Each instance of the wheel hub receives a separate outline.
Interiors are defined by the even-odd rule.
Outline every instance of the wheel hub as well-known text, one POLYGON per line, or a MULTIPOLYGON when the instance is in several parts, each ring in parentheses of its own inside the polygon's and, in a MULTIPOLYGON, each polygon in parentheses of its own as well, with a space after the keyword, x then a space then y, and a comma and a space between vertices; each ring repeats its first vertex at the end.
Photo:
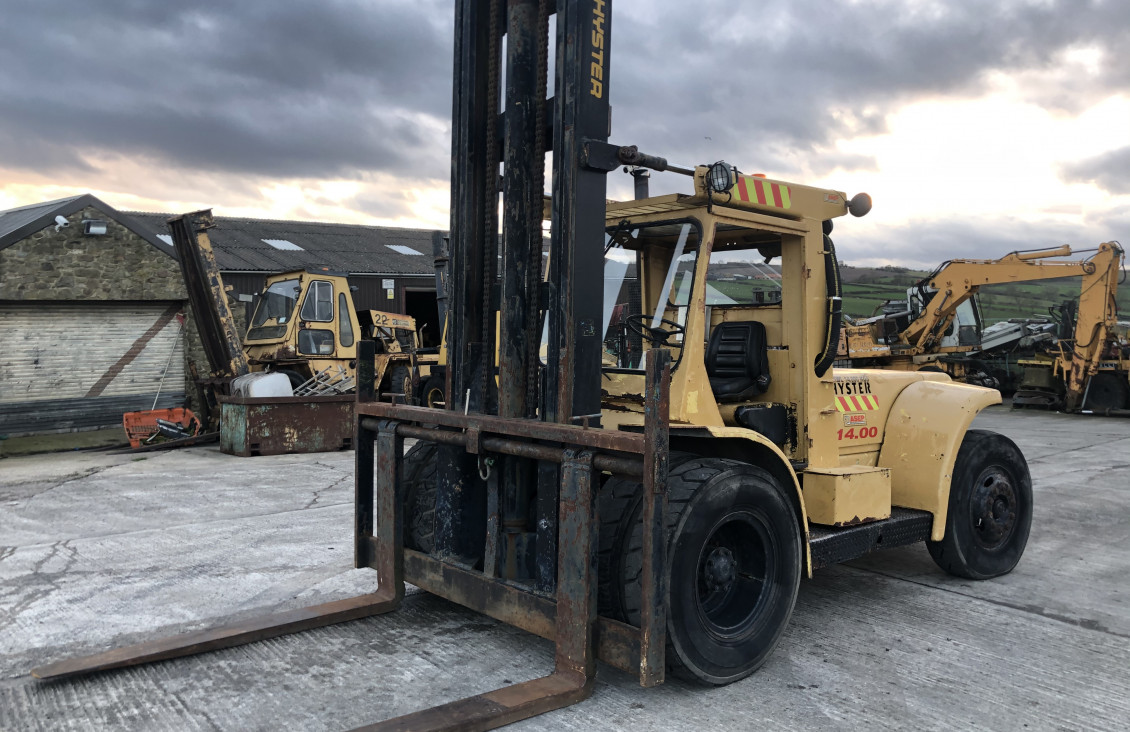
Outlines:
POLYGON ((980 475, 972 493, 970 505, 975 536, 978 542, 987 548, 994 548, 1001 545, 1008 538, 1017 522, 1017 499, 1016 490, 1009 475, 999 468, 989 468, 980 475))
POLYGON ((737 564, 730 549, 723 547, 715 547, 707 557, 704 563, 703 572, 705 583, 710 591, 727 590, 737 576, 737 564))

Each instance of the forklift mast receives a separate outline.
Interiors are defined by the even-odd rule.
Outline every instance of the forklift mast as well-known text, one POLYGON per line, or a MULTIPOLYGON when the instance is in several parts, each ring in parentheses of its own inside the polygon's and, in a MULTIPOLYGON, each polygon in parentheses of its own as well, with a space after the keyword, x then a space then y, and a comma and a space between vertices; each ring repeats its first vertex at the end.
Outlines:
POLYGON ((446 330, 449 358, 448 409, 564 423, 599 420, 602 281, 606 171, 584 164, 586 144, 607 142, 610 122, 608 95, 611 3, 607 0, 561 0, 557 3, 555 96, 547 100, 549 2, 545 0, 461 0, 457 3, 453 100, 450 269, 450 319, 446 330), (542 218, 546 152, 553 150, 551 244, 547 279, 542 287, 542 218), (543 326, 542 309, 549 324, 544 370, 538 356, 543 326), (499 257, 498 196, 503 200, 501 253, 499 257), (505 85, 502 90, 502 35, 506 36, 505 85), (494 344, 496 312, 501 312, 498 344, 494 344), (493 372, 497 345, 497 386, 493 372), (539 370, 545 379, 539 389, 539 370))
MULTIPOLYGON (((604 230, 607 169, 586 165, 588 145, 608 145, 610 107, 608 99, 611 4, 606 0, 560 0, 554 10, 548 0, 458 0, 454 57, 449 292, 446 350, 448 355, 447 410, 597 427, 600 421, 604 230), (547 277, 543 278, 543 204, 548 151, 553 151, 551 237, 547 277), (557 12, 554 99, 547 98, 549 63, 549 15, 557 12)), ((504 460, 498 475, 502 532, 499 560, 512 578, 535 578, 539 591, 551 592, 556 583, 558 469, 544 463, 504 460)), ((440 447, 436 513, 447 518, 437 523, 436 546, 442 554, 466 558, 482 556, 490 493, 497 489, 476 480, 477 461, 460 448, 440 447)))

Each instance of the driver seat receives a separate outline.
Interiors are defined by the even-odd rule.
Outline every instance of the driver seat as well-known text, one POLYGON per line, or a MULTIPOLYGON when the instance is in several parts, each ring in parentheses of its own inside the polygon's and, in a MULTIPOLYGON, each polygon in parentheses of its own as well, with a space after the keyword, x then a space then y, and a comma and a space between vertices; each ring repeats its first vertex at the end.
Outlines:
POLYGON ((718 402, 734 402, 747 400, 765 392, 769 387, 771 380, 767 355, 767 339, 764 324, 758 321, 721 322, 712 331, 706 353, 705 364, 710 385, 718 402))

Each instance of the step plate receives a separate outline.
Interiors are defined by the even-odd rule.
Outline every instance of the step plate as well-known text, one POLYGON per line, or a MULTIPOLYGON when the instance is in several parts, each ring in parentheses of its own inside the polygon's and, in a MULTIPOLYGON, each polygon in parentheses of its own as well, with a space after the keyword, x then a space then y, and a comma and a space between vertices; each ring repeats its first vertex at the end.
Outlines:
POLYGON ((893 507, 889 519, 848 527, 837 528, 822 526, 811 526, 809 534, 813 570, 858 558, 877 549, 907 545, 928 539, 933 525, 933 515, 925 511, 893 507))

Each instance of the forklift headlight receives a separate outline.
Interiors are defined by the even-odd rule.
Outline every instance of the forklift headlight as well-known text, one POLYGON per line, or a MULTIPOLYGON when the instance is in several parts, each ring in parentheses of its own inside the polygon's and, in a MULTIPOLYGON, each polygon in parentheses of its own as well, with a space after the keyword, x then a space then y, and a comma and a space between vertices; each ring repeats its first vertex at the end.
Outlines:
POLYGON ((707 186, 711 192, 719 194, 729 192, 735 185, 734 169, 728 164, 722 161, 719 161, 709 167, 706 177, 707 186))

